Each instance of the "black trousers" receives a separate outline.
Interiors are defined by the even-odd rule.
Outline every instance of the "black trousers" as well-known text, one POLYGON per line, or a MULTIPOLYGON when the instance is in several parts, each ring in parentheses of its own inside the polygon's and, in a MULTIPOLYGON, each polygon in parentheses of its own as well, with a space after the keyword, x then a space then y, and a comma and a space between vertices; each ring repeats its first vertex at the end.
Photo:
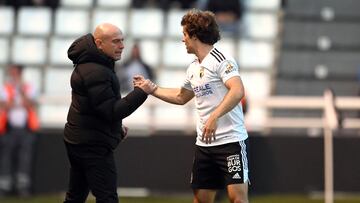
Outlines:
POLYGON ((96 203, 118 203, 117 186, 117 178, 115 162, 112 150, 104 146, 84 145, 75 145, 65 142, 67 152, 71 167, 70 170, 70 175, 69 186, 64 203, 85 203, 90 190, 96 198, 96 203))

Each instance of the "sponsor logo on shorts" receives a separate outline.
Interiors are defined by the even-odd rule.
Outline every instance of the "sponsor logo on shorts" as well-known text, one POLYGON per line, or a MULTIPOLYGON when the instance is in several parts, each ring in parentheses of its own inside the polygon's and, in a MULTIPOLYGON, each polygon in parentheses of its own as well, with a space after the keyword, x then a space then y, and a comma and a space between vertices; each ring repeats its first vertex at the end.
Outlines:
POLYGON ((240 157, 237 153, 236 155, 232 155, 228 157, 227 156, 227 161, 228 169, 229 173, 241 171, 241 164, 240 157))
POLYGON ((237 173, 231 178, 236 179, 241 179, 241 175, 240 177, 239 173, 237 173))

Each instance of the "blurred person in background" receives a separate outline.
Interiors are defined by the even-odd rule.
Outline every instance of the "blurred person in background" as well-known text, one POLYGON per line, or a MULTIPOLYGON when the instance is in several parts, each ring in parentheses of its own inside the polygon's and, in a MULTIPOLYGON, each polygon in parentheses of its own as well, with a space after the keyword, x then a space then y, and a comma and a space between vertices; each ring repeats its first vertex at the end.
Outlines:
POLYGON ((198 8, 202 10, 207 10, 211 11, 216 14, 215 15, 221 32, 225 35, 234 36, 238 36, 240 33, 241 24, 243 13, 244 8, 243 7, 243 0, 221 0, 223 1, 215 0, 198 0, 197 5, 198 8))
POLYGON ((120 81, 121 91, 124 92, 128 92, 132 90, 134 88, 132 80, 133 76, 138 74, 143 76, 153 81, 155 80, 154 74, 152 68, 146 63, 144 61, 141 56, 141 52, 140 47, 138 42, 136 41, 131 50, 131 54, 129 59, 128 59, 118 68, 117 75, 120 81))
MULTIPOLYGON (((248 185, 249 181, 248 172, 247 141, 248 135, 244 123, 244 117, 241 102, 240 102, 244 95, 244 87, 238 71, 238 66, 234 58, 217 48, 213 46, 220 38, 219 29, 215 19, 215 15, 209 11, 202 11, 193 9, 183 16, 181 23, 183 30, 183 41, 186 47, 187 53, 193 54, 197 57, 189 66, 186 73, 186 77, 181 88, 169 88, 157 87, 152 95, 164 101, 174 104, 183 105, 195 97, 195 102, 198 120, 197 121, 197 133, 195 153, 191 178, 191 184, 194 194, 194 203, 214 203, 216 191, 227 188, 229 200, 233 203, 248 203, 248 185)), ((134 86, 140 85, 147 81, 141 76, 134 76, 134 86)))
POLYGON ((8 68, 6 81, 0 92, 1 107, 0 118, 1 147, 0 154, 0 191, 2 195, 8 195, 14 188, 17 195, 23 196, 27 196, 31 194, 31 177, 33 165, 33 161, 34 149, 36 138, 35 132, 39 127, 38 119, 35 111, 36 107, 37 92, 32 85, 23 81, 22 77, 23 67, 20 65, 10 65, 8 68))
POLYGON ((147 98, 149 93, 154 91, 155 85, 148 80, 141 85, 136 87, 128 94, 123 99, 120 94, 120 86, 114 70, 115 61, 120 60, 122 52, 124 48, 124 38, 121 30, 117 27, 108 23, 104 23, 97 26, 93 34, 87 34, 75 40, 70 47, 68 51, 68 56, 74 65, 74 69, 70 81, 72 89, 72 99, 67 118, 64 131, 64 139, 70 165, 70 177, 68 189, 64 203, 81 203, 85 202, 90 191, 96 198, 97 203, 118 203, 117 186, 117 172, 113 152, 120 142, 127 134, 128 128, 122 125, 122 119, 128 116, 136 110, 147 98))

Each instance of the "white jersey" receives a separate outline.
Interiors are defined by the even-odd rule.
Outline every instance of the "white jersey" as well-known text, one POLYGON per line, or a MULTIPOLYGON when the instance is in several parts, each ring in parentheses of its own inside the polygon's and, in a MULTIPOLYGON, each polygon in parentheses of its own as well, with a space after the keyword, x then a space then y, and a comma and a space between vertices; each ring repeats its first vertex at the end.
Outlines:
POLYGON ((241 104, 240 103, 227 113, 218 119, 216 133, 216 140, 208 144, 201 140, 204 126, 210 115, 221 102, 228 91, 225 85, 225 82, 232 77, 240 77, 237 63, 235 61, 232 57, 224 53, 217 48, 213 48, 206 56, 200 64, 197 59, 189 65, 183 87, 194 92, 197 112, 197 136, 196 145, 201 146, 215 146, 245 140, 248 136, 244 123, 244 117, 241 104))

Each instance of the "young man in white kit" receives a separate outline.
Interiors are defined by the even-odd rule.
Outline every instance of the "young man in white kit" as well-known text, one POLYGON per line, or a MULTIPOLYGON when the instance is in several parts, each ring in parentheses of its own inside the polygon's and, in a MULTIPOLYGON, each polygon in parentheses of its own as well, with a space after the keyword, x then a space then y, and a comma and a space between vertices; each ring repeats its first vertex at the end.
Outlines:
MULTIPOLYGON (((198 115, 196 147, 191 179, 191 183, 194 193, 194 203, 213 203, 217 190, 222 189, 226 187, 230 201, 234 203, 248 203, 248 165, 245 140, 246 142, 248 135, 244 125, 244 117, 240 101, 244 95, 244 87, 238 71, 238 66, 234 59, 219 49, 213 46, 220 38, 218 26, 215 20, 214 14, 208 11, 201 11, 193 9, 183 16, 181 23, 183 30, 183 41, 189 54, 195 54, 197 59, 190 64, 187 70, 186 78, 181 88, 166 88, 158 87, 152 95, 162 100, 170 103, 183 105, 195 97, 196 110, 198 115)), ((134 85, 140 85, 144 79, 142 76, 134 76, 134 85)))

